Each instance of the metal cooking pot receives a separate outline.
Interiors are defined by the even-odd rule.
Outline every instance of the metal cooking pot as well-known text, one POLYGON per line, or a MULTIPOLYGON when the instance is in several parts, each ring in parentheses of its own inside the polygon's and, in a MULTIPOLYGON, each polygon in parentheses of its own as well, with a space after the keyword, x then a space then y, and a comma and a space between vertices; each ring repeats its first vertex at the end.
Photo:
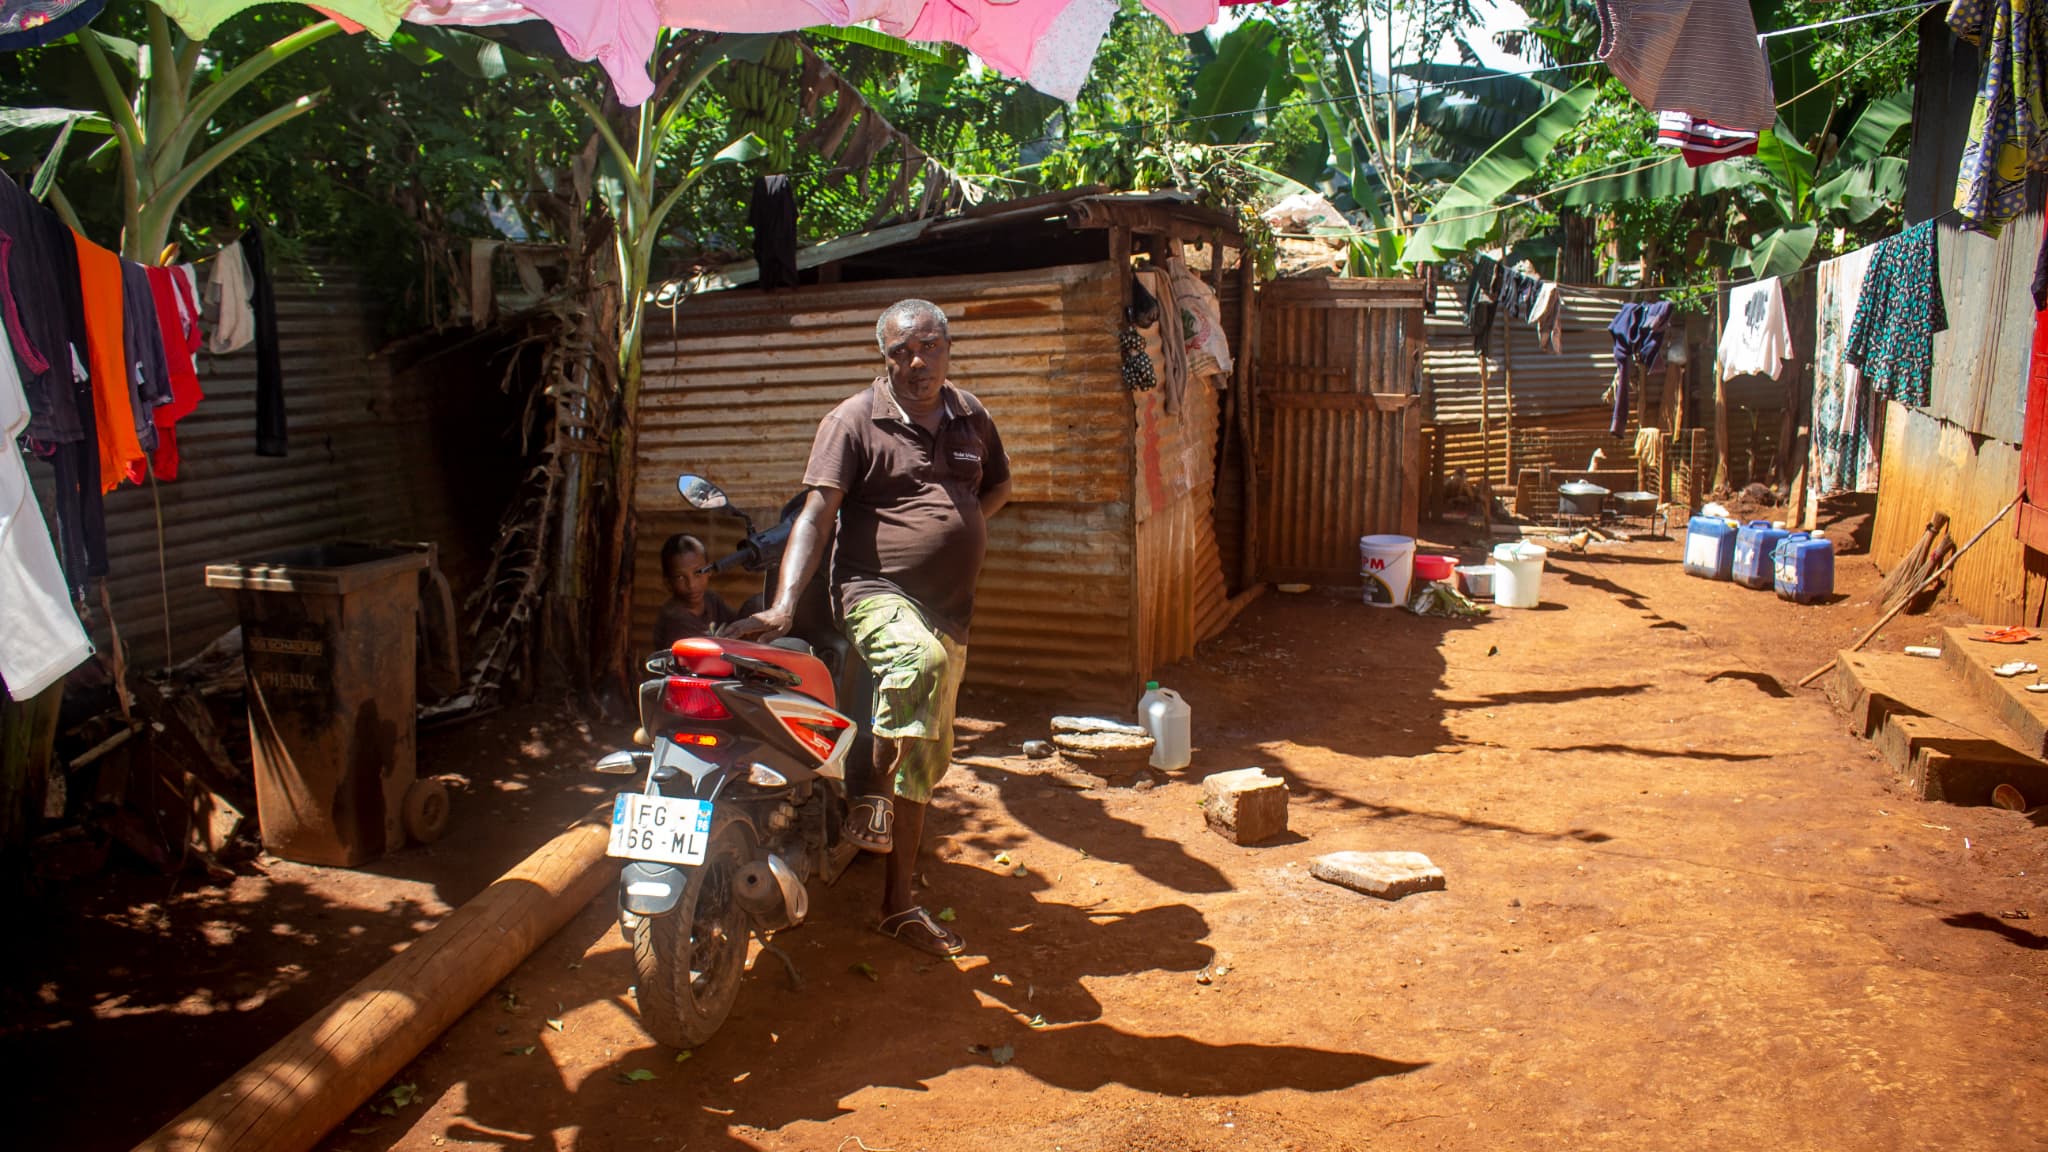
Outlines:
POLYGON ((1625 516, 1645 516, 1654 514, 1660 502, 1655 493, 1636 491, 1614 494, 1612 497, 1618 513, 1625 516))
POLYGON ((1584 481, 1571 481, 1559 487, 1559 510, 1562 515, 1580 517, 1599 517, 1602 513, 1604 502, 1611 492, 1603 487, 1584 481))

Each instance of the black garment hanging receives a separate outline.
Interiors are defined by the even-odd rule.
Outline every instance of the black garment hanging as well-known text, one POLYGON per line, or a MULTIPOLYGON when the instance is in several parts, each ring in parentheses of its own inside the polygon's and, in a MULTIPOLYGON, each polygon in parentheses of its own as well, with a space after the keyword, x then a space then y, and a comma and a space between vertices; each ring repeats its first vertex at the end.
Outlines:
POLYGON ((1472 346, 1475 352, 1485 353, 1496 312, 1502 271, 1497 262, 1483 254, 1474 258, 1471 275, 1467 285, 1464 307, 1464 318, 1472 336, 1472 346))
POLYGON ((4 174, 0 174, 0 232, 7 236, 6 278, 0 289, 8 295, 5 304, 11 344, 31 413, 27 436, 46 445, 77 442, 92 419, 88 408, 82 421, 77 401, 71 348, 85 346, 84 307, 73 234, 53 213, 38 203, 4 174))
POLYGON ((758 286, 764 290, 796 287, 798 283, 797 252, 797 207, 791 183, 786 175, 756 176, 753 183, 749 212, 749 223, 754 235, 754 250, 758 271, 758 286))
POLYGON ((145 452, 154 453, 159 445, 153 410, 172 401, 169 365, 146 268, 137 263, 123 259, 121 265, 125 358, 132 374, 129 390, 139 442, 145 452))
POLYGON ((1435 316, 1437 309, 1438 269, 1435 264, 1426 263, 1418 266, 1417 275, 1423 288, 1423 310, 1426 315, 1435 316))
POLYGON ((281 457, 287 455, 287 436, 274 286, 263 247, 260 230, 252 228, 242 238, 242 248, 250 273, 255 330, 255 349, 257 364, 256 418, 257 456, 281 457))

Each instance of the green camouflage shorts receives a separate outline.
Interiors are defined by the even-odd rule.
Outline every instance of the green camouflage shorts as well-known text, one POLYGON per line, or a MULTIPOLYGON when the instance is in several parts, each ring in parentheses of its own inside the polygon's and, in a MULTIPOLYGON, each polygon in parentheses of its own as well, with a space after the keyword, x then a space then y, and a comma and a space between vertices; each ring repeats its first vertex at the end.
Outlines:
POLYGON ((875 679, 873 735, 900 741, 893 786, 896 795, 915 803, 926 803, 951 763, 956 701, 966 659, 966 647, 929 627, 921 611, 908 599, 892 594, 863 599, 846 612, 846 630, 875 679))

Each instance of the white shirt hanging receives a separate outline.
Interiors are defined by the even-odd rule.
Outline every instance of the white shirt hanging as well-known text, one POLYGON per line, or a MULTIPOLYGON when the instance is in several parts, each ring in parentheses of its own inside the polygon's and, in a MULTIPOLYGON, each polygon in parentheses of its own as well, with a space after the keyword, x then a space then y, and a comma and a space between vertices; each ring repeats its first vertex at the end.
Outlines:
POLYGON ((1794 357, 1794 353, 1780 279, 1772 277, 1735 288, 1730 292, 1728 320, 1719 342, 1720 379, 1725 380, 1741 375, 1758 374, 1778 379, 1784 362, 1794 357))
MULTIPOLYGON (((26 427, 30 413, 13 356, 0 354, 0 674, 14 700, 33 698, 89 657, 93 649, 71 601, 69 590, 16 440, 26 427)), ((7 344, 4 320, 0 318, 0 348, 7 344)))
POLYGON ((239 241, 222 248, 213 259, 207 298, 218 303, 218 315, 209 342, 210 351, 217 354, 232 352, 252 342, 255 334, 255 317, 250 301, 250 272, 239 241))

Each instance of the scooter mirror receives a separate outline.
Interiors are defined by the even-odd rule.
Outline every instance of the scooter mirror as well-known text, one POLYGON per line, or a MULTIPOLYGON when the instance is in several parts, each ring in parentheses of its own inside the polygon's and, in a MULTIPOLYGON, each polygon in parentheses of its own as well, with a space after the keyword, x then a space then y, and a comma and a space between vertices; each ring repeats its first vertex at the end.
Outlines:
POLYGON ((696 509, 708 511, 724 510, 730 506, 726 494, 716 485, 701 477, 686 474, 679 477, 677 483, 678 490, 686 502, 696 509))
POLYGON ((606 774, 629 775, 635 774, 640 768, 638 759, 634 753, 622 750, 613 752, 600 759, 594 766, 597 772, 606 774))

